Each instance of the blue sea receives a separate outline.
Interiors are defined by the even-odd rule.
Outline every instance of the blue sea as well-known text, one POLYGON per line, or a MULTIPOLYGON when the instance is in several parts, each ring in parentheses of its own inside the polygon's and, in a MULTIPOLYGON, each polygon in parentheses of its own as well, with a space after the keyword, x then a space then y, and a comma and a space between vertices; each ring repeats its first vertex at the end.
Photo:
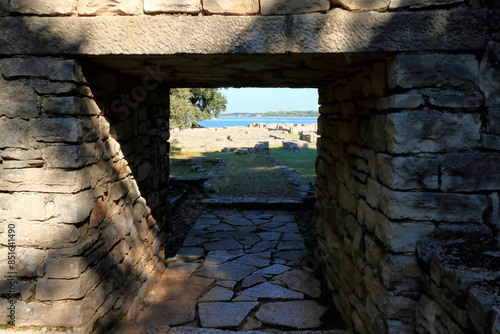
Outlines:
POLYGON ((243 126, 247 127, 250 123, 263 123, 267 124, 278 123, 308 124, 317 123, 317 118, 311 117, 221 117, 216 119, 201 121, 198 122, 198 125, 209 128, 218 128, 234 126, 243 126))

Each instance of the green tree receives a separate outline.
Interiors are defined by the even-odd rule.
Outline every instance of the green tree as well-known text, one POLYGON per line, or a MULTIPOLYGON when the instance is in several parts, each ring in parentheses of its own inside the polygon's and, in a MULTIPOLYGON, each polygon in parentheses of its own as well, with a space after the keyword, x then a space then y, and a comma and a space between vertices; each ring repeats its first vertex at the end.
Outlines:
POLYGON ((199 120, 200 121, 210 119, 213 117, 217 118, 220 113, 226 110, 227 99, 217 88, 175 88, 170 90, 170 126, 173 128, 186 128, 191 126, 196 127, 199 120))

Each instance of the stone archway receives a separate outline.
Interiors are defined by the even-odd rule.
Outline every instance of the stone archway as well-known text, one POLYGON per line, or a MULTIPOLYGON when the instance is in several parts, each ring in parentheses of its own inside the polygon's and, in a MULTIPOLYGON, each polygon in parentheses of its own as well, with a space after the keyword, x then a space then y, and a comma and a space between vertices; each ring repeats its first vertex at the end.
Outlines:
MULTIPOLYGON (((3 35, 0 41, 2 99, 8 102, 0 110, 2 173, 0 177, 1 244, 9 245, 9 224, 15 224, 18 288, 21 293, 16 295, 16 324, 67 327, 82 332, 134 314, 164 266, 159 253, 166 179, 158 170, 168 170, 168 102, 164 97, 169 86, 259 86, 318 87, 321 107, 317 195, 318 225, 326 278, 346 321, 359 332, 412 332, 417 321, 422 331, 438 327, 422 300, 443 301, 418 286, 423 269, 418 264, 416 243, 422 237, 455 230, 498 232, 498 102, 496 21, 486 19, 498 12, 497 6, 444 1, 437 10, 425 1, 382 5, 381 12, 352 12, 332 7, 328 14, 303 14, 314 10, 301 8, 274 16, 188 16, 160 15, 110 6, 89 14, 84 7, 35 7, 12 0, 8 9, 1 3, 3 35), (130 16, 112 16, 118 12, 130 16)), ((474 326, 456 319, 446 310, 441 313, 447 328, 474 326)), ((8 270, 8 248, 2 250, 2 270, 8 270)), ((2 284, 2 293, 9 294, 9 284, 2 284)), ((213 14, 207 7, 203 14, 213 14)))

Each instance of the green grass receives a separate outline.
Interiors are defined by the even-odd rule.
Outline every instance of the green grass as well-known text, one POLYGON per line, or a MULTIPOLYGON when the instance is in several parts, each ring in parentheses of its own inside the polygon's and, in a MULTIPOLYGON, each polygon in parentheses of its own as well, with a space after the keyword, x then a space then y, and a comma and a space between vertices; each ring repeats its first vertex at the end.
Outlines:
POLYGON ((270 148, 270 155, 271 155, 291 169, 295 171, 300 177, 309 182, 313 182, 316 176, 315 167, 315 161, 317 154, 317 150, 312 148, 303 149, 299 152, 286 152, 279 148, 270 148))
POLYGON ((171 158, 185 159, 206 157, 207 158, 224 158, 228 159, 223 175, 213 181, 213 187, 216 191, 215 196, 241 197, 258 197, 262 198, 283 197, 298 197, 297 192, 288 185, 288 181, 283 175, 279 167, 270 162, 267 155, 261 154, 238 155, 232 152, 188 152, 176 150, 171 150, 171 158))

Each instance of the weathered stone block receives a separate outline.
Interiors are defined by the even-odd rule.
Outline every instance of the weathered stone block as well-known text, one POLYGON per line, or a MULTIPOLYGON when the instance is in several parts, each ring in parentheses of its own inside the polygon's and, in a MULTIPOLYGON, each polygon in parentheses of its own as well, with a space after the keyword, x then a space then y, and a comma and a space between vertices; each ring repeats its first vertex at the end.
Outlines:
POLYGON ((417 108, 422 106, 425 104, 425 100, 421 94, 399 94, 388 97, 381 98, 377 100, 376 105, 377 110, 398 109, 413 108, 417 108))
POLYGON ((439 189, 439 160, 434 158, 406 157, 395 157, 384 154, 377 154, 377 174, 383 184, 392 189, 399 190, 426 189, 439 189))
POLYGON ((262 15, 279 15, 296 14, 300 14, 316 12, 327 12, 330 8, 330 4, 328 0, 271 0, 260 0, 261 7, 261 11, 262 15))
POLYGON ((43 113, 49 114, 66 115, 100 115, 100 110, 94 100, 86 98, 79 98, 71 96, 51 96, 42 98, 41 108, 43 113))
POLYGON ((0 117, 5 116, 9 118, 18 117, 26 119, 38 116, 37 101, 35 92, 33 88, 24 84, 17 82, 9 82, 5 80, 0 75, 0 99, 2 103, 0 106, 0 117))
POLYGON ((0 148, 30 148, 30 143, 29 122, 21 119, 17 118, 10 119, 1 117, 0 120, 0 133, 2 133, 2 139, 0 142, 0 148))
MULTIPOLYGON (((30 248, 16 247, 16 261, 15 268, 18 277, 35 277, 38 275, 39 267, 43 262, 46 256, 46 252, 42 250, 30 248)), ((8 248, 0 249, 0 256, 2 256, 0 262, 0 271, 3 277, 7 276, 7 272, 13 270, 8 270, 7 262, 8 258, 8 248)))
POLYGON ((57 0, 50 0, 42 2, 34 0, 10 0, 10 11, 15 13, 30 14, 55 15, 69 15, 75 13, 76 7, 76 0, 59 1, 57 0))
POLYGON ((75 118, 43 118, 32 120, 31 125, 32 132, 35 139, 42 142, 77 142, 94 141, 99 138, 99 125, 96 118, 85 119, 75 118))
POLYGON ((392 191, 384 187, 382 188, 380 202, 380 207, 383 213, 391 220, 409 219, 420 221, 467 222, 482 223, 482 215, 488 204, 486 196, 480 195, 447 193, 407 192, 392 191))
POLYGON ((235 1, 215 0, 203 0, 203 7, 204 11, 210 14, 222 14, 245 15, 253 15, 259 12, 259 0, 246 0, 234 2, 235 1))
POLYGON ((77 11, 79 15, 95 15, 108 14, 139 15, 143 13, 143 1, 139 0, 79 0, 78 5, 77 11))
POLYGON ((4 169, 0 177, 0 189, 8 191, 27 191, 52 192, 75 193, 90 187, 90 178, 89 169, 78 170, 74 171, 51 170, 40 168, 24 168, 22 169, 4 169))
POLYGON ((455 112, 467 112, 476 111, 483 103, 483 98, 474 94, 470 94, 458 92, 454 93, 434 94, 429 98, 429 103, 434 106, 444 108, 453 108, 455 112))
POLYGON ((144 0, 144 11, 147 13, 199 13, 201 10, 201 0, 144 0))
MULTIPOLYGON (((14 58, 0 59, 0 72, 8 79, 19 77, 37 77, 54 80, 79 81, 80 79, 77 74, 75 61, 57 58, 43 57, 14 57, 14 58)), ((53 1, 66 5, 71 3, 71 1, 61 2, 57 0, 53 0, 53 1)), ((33 1, 44 7, 45 3, 33 0, 33 1)))
POLYGON ((54 207, 55 217, 58 222, 63 222, 69 224, 76 224, 82 222, 90 216, 90 213, 94 206, 94 200, 93 196, 92 191, 88 190, 80 193, 68 195, 56 195, 54 202, 54 207))
POLYGON ((492 152, 478 152, 456 153, 445 155, 442 162, 442 180, 441 189, 448 192, 477 191, 496 190, 500 189, 500 154, 496 154, 492 152))
POLYGON ((494 42, 489 42, 486 49, 486 53, 481 61, 479 71, 479 81, 480 87, 486 98, 486 106, 500 106, 500 68, 498 64, 500 63, 500 43, 494 42))
POLYGON ((0 16, 5 16, 9 15, 9 0, 0 0, 0 16))
MULTIPOLYGON (((69 247, 79 239, 80 233, 77 228, 72 225, 57 223, 39 222, 20 220, 11 220, 4 223, 0 223, 0 229, 6 229, 8 223, 15 223, 17 233, 22 237, 16 240, 18 246, 29 247, 54 248, 61 247, 69 247)), ((6 233, 0 233, 0 243, 6 245, 8 242, 8 237, 6 233)))
POLYGON ((399 253, 406 252, 416 252, 416 244, 419 239, 433 233, 435 227, 432 222, 392 222, 384 218, 380 223, 376 225, 375 232, 377 236, 391 251, 399 253))
POLYGON ((69 300, 47 304, 36 302, 25 303, 19 300, 16 310, 16 326, 30 326, 34 324, 41 326, 48 326, 79 327, 85 325, 91 319, 95 312, 104 301, 106 296, 99 289, 95 289, 88 294, 84 299, 76 301, 69 300))
POLYGON ((340 5, 349 10, 359 10, 366 11, 370 10, 381 11, 385 10, 389 6, 390 0, 330 0, 334 4, 340 5))
POLYGON ((76 258, 56 259, 52 258, 45 261, 45 274, 47 278, 78 278, 88 265, 86 258, 82 257, 74 257, 76 258))
POLYGON ((476 86, 479 80, 478 63, 474 55, 424 54, 426 55, 408 55, 402 54, 395 57, 395 59, 389 70, 389 84, 391 88, 399 87, 404 88, 437 87, 457 87, 472 88, 476 86))
POLYGON ((420 8, 432 6, 437 6, 453 4, 459 3, 463 3, 465 1, 463 0, 391 0, 389 7, 391 9, 407 7, 414 8, 420 8))
POLYGON ((86 143, 79 145, 54 145, 48 146, 43 149, 43 158, 48 168, 80 168, 87 165, 93 164, 97 162, 96 149, 95 144, 91 143, 86 143))
POLYGON ((431 111, 427 112, 423 111, 410 111, 395 114, 387 115, 387 123, 386 128, 387 143, 389 152, 395 154, 410 153, 438 152, 443 151, 458 150, 466 148, 477 147, 480 139, 480 133, 481 123, 479 114, 460 114, 442 113, 431 111))
POLYGON ((422 270, 420 266, 416 255, 393 254, 387 253, 380 263, 380 269, 383 285, 390 290, 398 289, 400 291, 420 291, 420 277, 422 273, 422 270))
POLYGON ((35 298, 39 300, 54 300, 75 299, 79 299, 85 296, 85 295, 90 289, 93 286, 98 282, 99 274, 90 269, 78 278, 72 279, 57 279, 39 278, 36 284, 36 289, 35 298))

